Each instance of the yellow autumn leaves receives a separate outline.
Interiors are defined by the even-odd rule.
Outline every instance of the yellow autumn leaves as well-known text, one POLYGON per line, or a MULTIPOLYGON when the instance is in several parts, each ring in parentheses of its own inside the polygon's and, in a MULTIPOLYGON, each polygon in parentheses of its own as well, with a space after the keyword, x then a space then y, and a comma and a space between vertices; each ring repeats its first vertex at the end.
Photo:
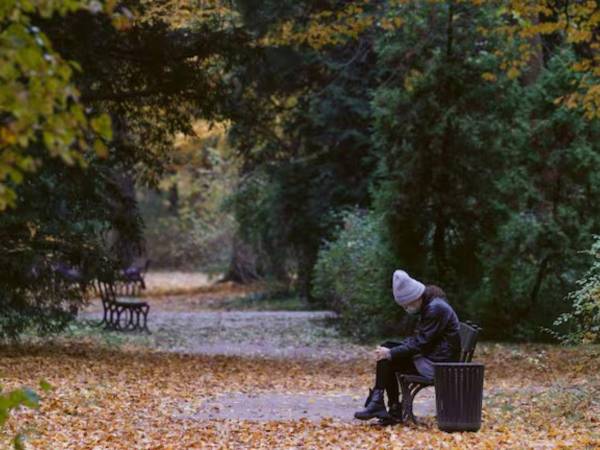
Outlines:
MULTIPOLYGON (((581 107, 588 119, 600 117, 600 97, 598 85, 600 74, 600 43, 593 31, 600 23, 600 11, 596 1, 568 2, 562 9, 557 9, 554 1, 513 0, 506 2, 496 2, 480 0, 427 0, 426 4, 470 4, 480 7, 496 6, 496 15, 503 19, 502 24, 491 29, 482 27, 478 30, 484 39, 494 35, 503 39, 511 46, 517 39, 521 41, 516 51, 502 51, 498 53, 500 68, 509 79, 518 79, 541 51, 538 36, 556 33, 563 35, 567 43, 588 45, 594 54, 592 58, 581 57, 573 65, 572 69, 585 75, 579 87, 564 104, 568 107, 581 107)), ((362 0, 348 4, 337 10, 328 10, 313 14, 306 20, 299 21, 289 20, 279 25, 262 41, 260 45, 305 45, 317 50, 343 43, 375 28, 391 32, 402 27, 406 23, 402 13, 408 7, 415 7, 423 3, 416 0, 390 0, 382 5, 368 0, 362 0)), ((496 82, 498 75, 486 72, 482 74, 482 81, 496 82)))
POLYGON ((71 81, 73 71, 80 69, 77 65, 64 60, 54 51, 50 42, 43 32, 31 23, 29 13, 51 16, 53 11, 58 13, 76 10, 81 4, 72 0, 68 5, 49 2, 37 4, 19 3, 8 4, 0 10, 0 20, 6 24, 0 33, 0 134, 0 211, 16 204, 15 185, 22 183, 25 173, 35 171, 40 161, 29 151, 34 144, 41 143, 50 155, 61 159, 67 164, 84 164, 83 150, 89 147, 91 134, 96 133, 90 142, 99 154, 107 154, 103 139, 110 139, 110 120, 104 114, 90 119, 78 102, 79 94, 71 81))

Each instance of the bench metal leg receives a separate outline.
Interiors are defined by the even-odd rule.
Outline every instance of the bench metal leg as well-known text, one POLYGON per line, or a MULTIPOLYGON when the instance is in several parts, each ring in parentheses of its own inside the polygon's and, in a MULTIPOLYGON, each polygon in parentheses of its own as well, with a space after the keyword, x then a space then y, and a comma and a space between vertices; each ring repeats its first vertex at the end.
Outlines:
POLYGON ((130 328, 131 330, 135 330, 139 328, 140 326, 140 316, 141 312, 140 308, 136 308, 131 310, 130 324, 130 328))
POLYGON ((144 331, 150 334, 150 332, 147 326, 147 317, 149 310, 149 306, 145 305, 140 306, 135 308, 135 322, 132 316, 131 326, 132 324, 131 330, 137 330, 144 331))
POLYGON ((116 330, 121 331, 125 330, 127 326, 127 308, 121 306, 117 306, 116 311, 117 311, 117 315, 116 320, 114 324, 116 330), (125 320, 123 324, 122 320, 122 317, 124 313, 124 318, 125 320))
POLYGON ((107 304, 105 307, 103 319, 101 324, 104 324, 104 329, 115 331, 144 331, 149 334, 151 333, 147 325, 147 319, 150 307, 146 304, 135 305, 107 304))
POLYGON ((100 322, 99 326, 104 326, 105 328, 108 323, 109 323, 108 320, 110 308, 108 305, 103 303, 103 317, 101 322, 100 322))
POLYGON ((141 310, 141 312, 143 316, 143 324, 140 329, 144 331, 149 334, 151 333, 147 326, 147 317, 149 312, 150 306, 148 305, 144 305, 141 310))
POLYGON ((119 316, 118 309, 115 304, 111 304, 108 309, 107 321, 104 328, 108 330, 113 330, 117 328, 118 318, 119 316))
POLYGON ((413 412, 413 404, 415 396, 423 389, 430 386, 424 384, 416 383, 411 383, 406 381, 400 376, 400 384, 402 395, 402 418, 405 423, 409 420, 413 422, 414 424, 418 424, 413 412))
POLYGON ((131 330, 132 331, 136 329, 136 322, 140 319, 136 320, 139 315, 139 313, 137 308, 128 308, 128 313, 127 330, 131 330))

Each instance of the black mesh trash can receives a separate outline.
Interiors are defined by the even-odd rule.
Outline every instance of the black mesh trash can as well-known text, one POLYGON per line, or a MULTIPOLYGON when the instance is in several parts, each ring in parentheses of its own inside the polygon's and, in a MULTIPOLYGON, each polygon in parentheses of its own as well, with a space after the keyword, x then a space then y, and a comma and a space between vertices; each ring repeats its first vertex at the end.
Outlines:
POLYGON ((438 426, 440 430, 449 432, 456 431, 478 431, 481 426, 483 391, 484 365, 477 363, 434 363, 434 377, 436 401, 436 409, 438 426))

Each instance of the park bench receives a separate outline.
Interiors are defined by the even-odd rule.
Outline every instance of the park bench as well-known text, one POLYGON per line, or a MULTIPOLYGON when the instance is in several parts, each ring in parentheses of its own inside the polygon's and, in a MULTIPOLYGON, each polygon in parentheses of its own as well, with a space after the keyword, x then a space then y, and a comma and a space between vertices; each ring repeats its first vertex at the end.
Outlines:
POLYGON ((85 280, 81 270, 77 267, 72 266, 62 262, 58 262, 52 266, 56 274, 60 276, 62 280, 66 282, 70 282, 74 284, 83 283, 85 280))
POLYGON ((102 301, 103 309, 103 318, 101 323, 106 329, 118 331, 144 331, 150 333, 147 324, 147 318, 150 307, 148 303, 139 299, 141 292, 144 288, 143 280, 128 280, 106 281, 97 280, 96 284, 96 289, 102 301))
MULTIPOLYGON (((400 385, 402 396, 402 402, 401 406, 402 414, 402 421, 406 423, 409 420, 416 424, 416 419, 413 412, 413 405, 414 399, 419 392, 424 388, 434 386, 434 380, 418 375, 397 373, 397 378, 400 385)), ((482 329, 477 325, 468 321, 460 324, 459 332, 461 343, 461 350, 459 362, 466 363, 471 362, 477 342, 478 336, 482 329)))
POLYGON ((150 264, 150 260, 148 258, 143 266, 139 266, 134 264, 124 269, 120 273, 120 279, 128 281, 138 281, 141 285, 142 289, 145 289, 145 282, 144 277, 148 269, 150 264))

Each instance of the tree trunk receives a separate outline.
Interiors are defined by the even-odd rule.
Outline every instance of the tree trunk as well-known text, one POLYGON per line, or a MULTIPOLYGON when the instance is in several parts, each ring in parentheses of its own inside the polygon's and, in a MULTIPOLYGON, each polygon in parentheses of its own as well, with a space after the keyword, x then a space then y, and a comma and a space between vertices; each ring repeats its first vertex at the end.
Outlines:
MULTIPOLYGON (((521 79, 521 83, 525 86, 534 84, 542 71, 545 64, 549 59, 551 55, 550 45, 544 46, 543 38, 540 34, 536 34, 528 40, 531 46, 533 51, 527 65, 527 71, 521 79)), ((533 21, 536 25, 539 21, 539 18, 535 17, 533 21)), ((546 38, 550 40, 550 37, 546 38)))
POLYGON ((169 204, 168 209, 170 214, 176 217, 179 215, 179 197, 178 186, 176 182, 174 182, 169 189, 168 194, 168 200, 169 204))
POLYGON ((258 273, 257 266, 256 257, 251 247, 245 243, 236 235, 233 240, 232 252, 231 259, 228 270, 221 282, 233 281, 234 282, 246 284, 256 280, 260 278, 258 273))
POLYGON ((313 270, 317 261, 318 255, 318 247, 316 250, 308 249, 303 249, 299 251, 298 266, 298 289, 300 297, 310 303, 315 300, 311 293, 312 287, 312 280, 313 270))
POLYGON ((113 255, 120 263, 124 267, 128 266, 138 257, 143 253, 143 236, 140 234, 141 230, 138 225, 137 204, 135 193, 135 181, 131 173, 125 172, 115 173, 112 180, 115 191, 107 195, 113 211, 112 226, 107 235, 106 242, 109 246, 113 255))

